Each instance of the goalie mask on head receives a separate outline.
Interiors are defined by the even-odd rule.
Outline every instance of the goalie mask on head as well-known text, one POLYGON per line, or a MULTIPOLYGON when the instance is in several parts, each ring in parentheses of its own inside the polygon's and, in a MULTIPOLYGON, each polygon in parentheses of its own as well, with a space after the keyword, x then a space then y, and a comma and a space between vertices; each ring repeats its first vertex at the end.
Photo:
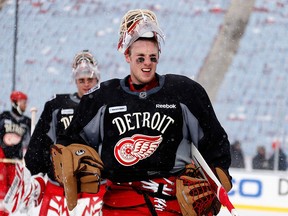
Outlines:
POLYGON ((98 69, 98 63, 94 58, 92 54, 87 50, 83 50, 75 55, 72 65, 73 78, 75 79, 84 78, 96 78, 99 82, 100 78, 100 73, 98 69))
POLYGON ((120 36, 118 44, 118 51, 122 53, 127 53, 128 49, 137 39, 142 38, 154 38, 158 43, 159 51, 160 49, 160 38, 164 43, 164 35, 162 31, 159 27, 156 15, 152 11, 144 9, 134 9, 136 10, 131 10, 126 13, 123 17, 120 26, 119 32, 120 36))

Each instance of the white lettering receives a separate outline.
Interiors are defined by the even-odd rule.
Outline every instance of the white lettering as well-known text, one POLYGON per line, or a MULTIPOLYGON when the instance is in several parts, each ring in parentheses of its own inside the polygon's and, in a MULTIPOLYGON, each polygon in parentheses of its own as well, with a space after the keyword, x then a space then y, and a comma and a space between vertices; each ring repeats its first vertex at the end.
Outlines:
POLYGON ((173 109, 176 109, 176 104, 156 104, 156 108, 173 109))
POLYGON ((112 120, 113 125, 114 124, 116 124, 117 127, 119 132, 119 135, 124 134, 122 133, 126 132, 126 128, 124 120, 120 117, 118 117, 112 120))
POLYGON ((137 113, 133 113, 132 115, 136 117, 136 128, 140 128, 140 120, 139 119, 142 114, 139 112, 137 113))
POLYGON ((11 123, 10 124, 6 124, 4 125, 6 133, 15 133, 21 136, 23 136, 23 135, 25 132, 25 128, 23 128, 17 124, 11 123))
POLYGON ((174 123, 174 121, 171 117, 167 117, 168 121, 166 124, 166 125, 161 132, 163 134, 170 124, 170 123, 174 123))
POLYGON ((150 128, 150 120, 149 122, 150 117, 150 113, 148 112, 144 112, 143 114, 143 118, 142 127, 146 127, 145 126, 149 128, 150 128))
POLYGON ((152 115, 148 112, 141 113, 137 112, 138 113, 126 114, 122 116, 124 117, 117 117, 112 120, 112 124, 115 124, 118 130, 120 135, 128 131, 129 131, 143 127, 151 128, 151 129, 159 131, 163 134, 167 129, 169 126, 175 122, 174 119, 169 116, 161 114, 162 113, 157 112, 152 115))
POLYGON ((136 127, 132 127, 131 124, 131 114, 125 114, 124 117, 127 124, 127 127, 128 131, 132 130, 136 127))
POLYGON ((70 124, 72 120, 73 116, 74 115, 71 115, 67 117, 62 117, 60 121, 64 124, 64 128, 66 129, 70 124))
POLYGON ((154 129, 157 127, 160 121, 161 115, 160 117, 160 112, 159 114, 158 112, 154 114, 152 118, 151 124, 151 128, 154 129))

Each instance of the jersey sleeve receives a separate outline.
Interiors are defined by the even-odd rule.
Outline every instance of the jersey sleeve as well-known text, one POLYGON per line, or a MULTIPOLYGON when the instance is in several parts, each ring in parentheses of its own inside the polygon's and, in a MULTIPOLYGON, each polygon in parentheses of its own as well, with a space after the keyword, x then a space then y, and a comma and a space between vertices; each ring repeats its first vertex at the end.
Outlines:
POLYGON ((211 166, 224 168, 222 169, 228 170, 231 163, 230 147, 230 143, 228 139, 228 136, 224 129, 219 122, 215 113, 213 107, 207 94, 205 90, 202 86, 198 84, 195 89, 197 94, 197 103, 199 103, 198 117, 200 126, 203 130, 203 137, 199 140, 198 147, 199 150, 207 162, 211 166))

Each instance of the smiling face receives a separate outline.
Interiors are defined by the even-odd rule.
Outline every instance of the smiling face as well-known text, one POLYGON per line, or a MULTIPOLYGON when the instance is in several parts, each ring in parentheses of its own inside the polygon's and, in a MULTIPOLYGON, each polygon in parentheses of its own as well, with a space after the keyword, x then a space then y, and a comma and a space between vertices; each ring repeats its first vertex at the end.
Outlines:
POLYGON ((150 40, 138 40, 132 44, 130 48, 129 54, 125 54, 125 58, 128 64, 129 63, 130 65, 130 73, 133 84, 146 84, 153 80, 155 76, 159 57, 159 49, 156 41, 150 40))

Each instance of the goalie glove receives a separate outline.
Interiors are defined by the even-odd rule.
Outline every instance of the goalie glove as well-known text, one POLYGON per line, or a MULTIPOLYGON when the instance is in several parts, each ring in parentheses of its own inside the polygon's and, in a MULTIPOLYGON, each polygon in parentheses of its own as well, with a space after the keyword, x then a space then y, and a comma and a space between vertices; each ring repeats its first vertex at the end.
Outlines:
POLYGON ((51 150, 52 160, 54 168, 54 172, 56 180, 64 187, 65 195, 67 202, 68 208, 71 212, 77 204, 77 195, 79 192, 94 193, 98 193, 101 177, 101 171, 104 165, 97 152, 92 148, 88 146, 81 144, 72 144, 66 147, 59 144, 53 145, 51 150))
POLYGON ((216 215, 220 212, 221 205, 217 198, 208 181, 205 179, 203 177, 199 171, 193 164, 186 165, 186 172, 177 179, 176 180, 176 196, 183 216, 209 216, 216 215))
POLYGON ((31 208, 35 207, 39 205, 42 199, 45 188, 45 182, 41 174, 32 176, 31 175, 30 171, 19 162, 15 166, 15 176, 13 181, 4 199, 4 205, 7 211, 13 213, 19 211, 23 213, 27 212, 31 208))

